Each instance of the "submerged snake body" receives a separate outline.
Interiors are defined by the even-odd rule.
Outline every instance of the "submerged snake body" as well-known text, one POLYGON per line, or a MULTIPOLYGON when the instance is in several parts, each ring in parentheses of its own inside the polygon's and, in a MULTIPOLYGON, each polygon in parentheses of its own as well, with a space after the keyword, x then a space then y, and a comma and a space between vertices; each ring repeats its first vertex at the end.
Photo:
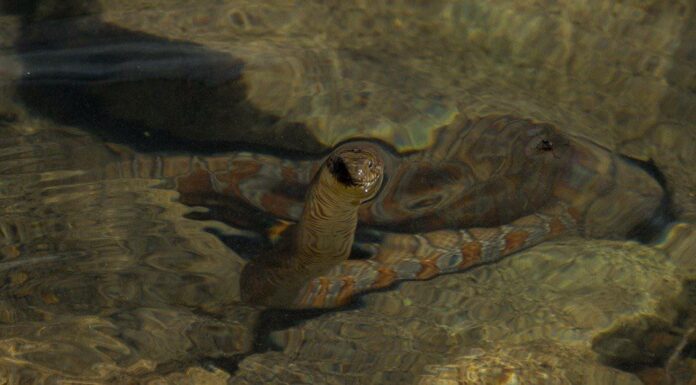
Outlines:
MULTIPOLYGON (((505 116, 489 116, 473 120, 462 119, 437 131, 433 146, 425 150, 398 156, 384 146, 370 145, 383 163, 385 178, 382 188, 372 200, 356 208, 359 224, 377 229, 382 236, 378 244, 364 245, 373 252, 367 260, 343 260, 327 270, 323 266, 318 276, 303 269, 297 253, 278 252, 293 261, 285 264, 259 263, 267 268, 264 272, 301 286, 282 307, 332 307, 342 305, 358 293, 388 286, 397 280, 428 279, 442 273, 464 270, 479 264, 491 262, 559 235, 573 233, 589 237, 624 238, 632 228, 651 217, 659 206, 664 193, 661 186, 646 172, 618 155, 589 141, 564 135, 553 126, 505 116)), ((294 161, 250 153, 236 153, 219 157, 167 158, 140 156, 134 161, 123 162, 108 172, 128 176, 158 177, 172 180, 185 203, 199 204, 221 196, 233 205, 247 204, 282 218, 301 222, 306 203, 314 202, 311 195, 324 160, 294 161)), ((335 202, 318 205, 330 211, 335 202)))

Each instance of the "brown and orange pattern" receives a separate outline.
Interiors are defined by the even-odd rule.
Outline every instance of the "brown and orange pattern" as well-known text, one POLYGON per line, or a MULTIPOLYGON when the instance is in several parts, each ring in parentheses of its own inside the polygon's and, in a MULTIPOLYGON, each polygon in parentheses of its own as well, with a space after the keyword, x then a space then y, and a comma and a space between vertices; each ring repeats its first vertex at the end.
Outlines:
MULTIPOLYGON (((369 259, 344 261, 321 277, 305 276, 306 284, 288 307, 306 308, 340 306, 361 292, 386 287, 399 280, 421 280, 491 262, 554 237, 570 234, 603 238, 623 238, 639 224, 651 218, 662 202, 664 191, 658 182, 647 172, 621 156, 585 139, 565 135, 553 125, 507 116, 486 116, 479 118, 460 118, 450 125, 438 129, 434 145, 423 151, 399 154, 384 146, 377 146, 384 164, 385 180, 377 196, 360 207, 358 228, 371 227, 382 235, 381 243, 372 246, 373 254, 369 259)), ((212 157, 155 157, 138 155, 112 167, 108 172, 123 176, 159 177, 171 181, 185 203, 194 203, 200 196, 213 197, 231 206, 246 205, 286 220, 300 220, 305 202, 304 195, 325 158, 293 160, 246 152, 239 152, 212 157)))

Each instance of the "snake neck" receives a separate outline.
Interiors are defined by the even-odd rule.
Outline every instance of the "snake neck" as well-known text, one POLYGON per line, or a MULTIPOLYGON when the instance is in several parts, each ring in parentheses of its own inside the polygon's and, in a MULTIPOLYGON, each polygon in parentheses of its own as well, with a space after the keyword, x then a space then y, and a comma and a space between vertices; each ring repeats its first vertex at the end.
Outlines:
POLYGON ((324 272, 349 257, 358 217, 358 208, 362 200, 348 191, 335 180, 326 170, 321 170, 307 195, 305 207, 297 227, 294 242, 298 264, 303 269, 309 272, 318 273, 324 272))

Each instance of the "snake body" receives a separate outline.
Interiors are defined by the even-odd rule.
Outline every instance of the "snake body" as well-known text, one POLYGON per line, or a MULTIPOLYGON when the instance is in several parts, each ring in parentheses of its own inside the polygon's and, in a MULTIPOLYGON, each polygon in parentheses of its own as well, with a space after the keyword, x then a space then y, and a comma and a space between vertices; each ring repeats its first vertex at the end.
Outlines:
MULTIPOLYGON (((388 286, 399 280, 429 279, 440 274, 464 270, 479 264, 492 262, 523 249, 560 235, 571 234, 601 238, 624 238, 635 226, 649 219, 660 206, 664 193, 659 183, 644 170, 618 154, 585 139, 565 135, 552 125, 508 116, 487 116, 473 119, 462 118, 436 131, 432 146, 424 150, 400 155, 381 144, 370 147, 382 161, 385 178, 382 189, 371 201, 351 207, 357 211, 358 229, 372 228, 382 237, 373 244, 362 245, 372 253, 369 259, 345 260, 343 254, 309 273, 301 267, 303 263, 259 263, 266 271, 299 286, 282 307, 315 308, 341 306, 359 293, 388 286)), ((216 157, 155 157, 141 155, 118 164, 107 172, 124 176, 136 175, 168 179, 180 193, 182 202, 200 204, 214 199, 235 206, 246 205, 282 218, 303 223, 305 214, 315 202, 321 210, 339 218, 340 195, 328 194, 333 200, 313 200, 311 191, 317 186, 324 159, 289 160, 261 154, 235 153, 216 157)), ((290 260, 303 261, 299 253, 277 252, 290 260)), ((353 232, 344 232, 339 238, 352 243, 353 232)), ((304 227, 311 234, 319 235, 318 225, 304 227)), ((295 245, 303 243, 294 235, 295 245)))

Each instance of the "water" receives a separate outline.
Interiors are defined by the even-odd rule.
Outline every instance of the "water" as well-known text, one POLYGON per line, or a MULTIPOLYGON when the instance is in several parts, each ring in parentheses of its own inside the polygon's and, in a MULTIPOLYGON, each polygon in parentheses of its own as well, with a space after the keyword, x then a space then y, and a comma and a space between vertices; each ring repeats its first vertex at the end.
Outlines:
MULTIPOLYGON (((0 257, 0 383, 380 383, 401 384, 500 383, 688 383, 696 378, 694 256, 696 113, 694 48, 693 4, 642 4, 444 1, 422 2, 229 2, 56 2, 42 1, 2 3, 0 43, 0 257), (275 250, 275 234, 302 209, 307 184, 329 148, 348 139, 366 137, 391 148, 391 153, 416 153, 437 146, 436 128, 456 123, 458 116, 485 116, 503 114, 552 123, 565 134, 581 137, 646 163, 663 175, 671 201, 657 213, 680 222, 656 221, 650 243, 577 237, 555 239, 486 266, 425 281, 403 283, 360 297, 343 308, 322 310, 277 310, 240 302, 239 281, 246 261, 275 250), (220 190, 227 171, 243 173, 264 164, 263 177, 245 185, 245 205, 220 190), (282 192, 289 200, 261 211, 252 198, 277 183, 280 172, 298 172, 282 192), (217 179, 194 171, 201 164, 221 176, 217 179)), ((368 255, 381 245, 398 261, 408 252, 386 244, 382 233, 360 232, 361 252, 368 255)), ((632 208, 641 198, 610 198, 604 210, 632 208)))

